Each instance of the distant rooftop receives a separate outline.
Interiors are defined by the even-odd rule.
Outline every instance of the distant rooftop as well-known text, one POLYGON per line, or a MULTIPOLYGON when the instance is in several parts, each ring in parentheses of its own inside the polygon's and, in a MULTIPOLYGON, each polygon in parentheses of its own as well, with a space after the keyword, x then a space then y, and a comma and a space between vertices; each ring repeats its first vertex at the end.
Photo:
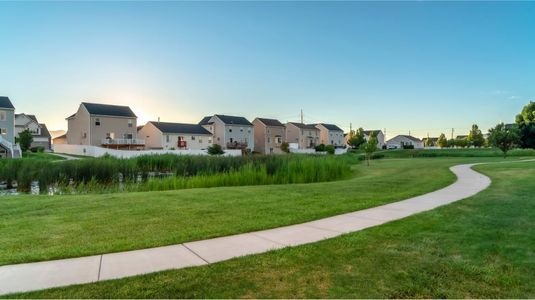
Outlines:
POLYGON ((150 123, 160 130, 163 133, 173 133, 192 134, 207 135, 211 135, 211 133, 199 124, 172 123, 168 122, 164 122, 150 121, 150 123))
POLYGON ((114 116, 125 117, 130 117, 135 118, 136 116, 130 108, 131 107, 125 106, 113 105, 82 102, 82 104, 88 111, 92 115, 114 116))
POLYGON ((318 130, 320 130, 312 124, 306 124, 294 122, 289 122, 289 124, 292 124, 297 127, 301 129, 318 130))
POLYGON ((284 126, 280 121, 275 119, 261 118, 257 118, 258 120, 267 126, 273 126, 280 127, 284 127, 284 126))
POLYGON ((328 130, 333 131, 344 131, 336 125, 333 124, 329 124, 321 123, 318 125, 321 125, 328 129, 328 130))

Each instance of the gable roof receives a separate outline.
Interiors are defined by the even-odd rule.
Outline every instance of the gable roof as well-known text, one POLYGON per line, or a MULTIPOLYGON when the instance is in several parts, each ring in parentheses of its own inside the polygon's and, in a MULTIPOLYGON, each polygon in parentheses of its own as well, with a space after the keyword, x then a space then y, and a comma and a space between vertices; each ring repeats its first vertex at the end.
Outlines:
POLYGON ((261 118, 257 118, 260 122, 267 126, 273 126, 280 127, 284 127, 284 126, 280 121, 275 119, 261 118))
POLYGON ((306 124, 294 122, 289 122, 289 124, 291 124, 301 129, 316 130, 320 130, 312 124, 306 124))
POLYGON ((458 135, 457 134, 456 139, 464 139, 468 137, 468 135, 458 135))
POLYGON ((24 115, 26 116, 33 121, 38 124, 39 124, 37 119, 35 115, 26 114, 22 113, 18 114, 15 114, 15 117, 18 117, 24 115))
POLYGON ((253 124, 249 122, 246 118, 237 116, 235 116, 221 115, 217 114, 213 116, 215 116, 219 118, 222 122, 226 124, 237 125, 253 126, 253 124))
POLYGON ((368 136, 373 133, 373 134, 377 136, 380 132, 383 132, 380 130, 363 130, 363 133, 368 136))
POLYGON ((199 125, 206 125, 211 124, 214 122, 209 122, 212 117, 213 116, 207 116, 203 118, 198 124, 199 125))
POLYGON ((0 96, 0 108, 15 109, 15 108, 8 97, 4 96, 0 96))
POLYGON ((42 137, 51 138, 51 135, 49 131, 44 123, 40 123, 41 131, 39 137, 42 137))
POLYGON ((101 104, 82 102, 82 105, 88 110, 89 114, 93 115, 114 116, 125 117, 129 117, 136 118, 136 116, 130 108, 131 107, 125 106, 111 105, 105 104, 101 104))
POLYGON ((408 135, 398 135, 394 137, 387 141, 389 142, 396 138, 401 137, 403 137, 412 141, 417 142, 421 142, 423 141, 415 137, 408 135))
POLYGON ((336 125, 332 124, 320 123, 317 125, 321 125, 323 126, 330 131, 344 131, 336 125))
POLYGON ((163 133, 177 133, 194 134, 207 135, 211 135, 211 133, 199 124, 172 123, 168 122, 162 122, 150 121, 150 123, 160 130, 163 133))

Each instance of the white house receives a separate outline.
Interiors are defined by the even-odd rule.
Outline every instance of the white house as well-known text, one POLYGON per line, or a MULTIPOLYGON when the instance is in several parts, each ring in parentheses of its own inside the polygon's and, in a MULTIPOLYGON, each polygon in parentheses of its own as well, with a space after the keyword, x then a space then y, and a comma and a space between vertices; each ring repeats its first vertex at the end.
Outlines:
POLYGON ((199 124, 213 134, 213 143, 219 145, 224 149, 239 149, 253 151, 254 147, 254 128, 253 124, 243 117, 216 114, 212 116, 208 116, 202 119, 199 124))
POLYGON ((145 149, 160 149, 169 150, 173 149, 182 150, 199 150, 206 149, 212 145, 212 134, 202 126, 197 124, 172 123, 166 122, 149 121, 148 123, 138 130, 138 137, 139 137, 145 140, 145 149))
POLYGON ((0 98, 0 158, 11 157, 20 157, 21 154, 20 149, 15 143, 15 108, 8 97, 2 96, 0 98))
POLYGON ((380 130, 364 130, 363 132, 365 138, 367 142, 368 140, 372 134, 377 138, 378 144, 378 148, 383 148, 383 147, 385 144, 385 138, 384 133, 380 130))
POLYGON ((345 147, 345 143, 344 134, 343 130, 336 125, 332 124, 319 123, 314 126, 320 130, 320 144, 328 145, 332 145, 336 147, 345 147))
POLYGON ((22 131, 28 130, 32 135, 33 140, 30 148, 38 147, 42 147, 46 150, 51 150, 51 136, 45 124, 39 123, 35 115, 21 113, 15 115, 15 135, 18 136, 22 131))
POLYGON ((386 142, 388 149, 403 149, 405 145, 406 146, 412 146, 416 149, 423 149, 424 145, 423 141, 415 137, 407 135, 398 135, 393 138, 389 140, 386 142))

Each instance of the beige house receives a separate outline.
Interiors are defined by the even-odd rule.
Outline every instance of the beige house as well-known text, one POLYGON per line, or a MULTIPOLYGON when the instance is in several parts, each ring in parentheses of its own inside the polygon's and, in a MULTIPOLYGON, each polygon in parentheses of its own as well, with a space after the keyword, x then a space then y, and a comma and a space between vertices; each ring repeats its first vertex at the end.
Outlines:
POLYGON ((285 140, 286 130, 284 125, 275 119, 260 118, 256 118, 253 122, 254 128, 254 138, 255 151, 260 153, 267 154, 280 154, 284 152, 281 149, 281 145, 285 140))
POLYGON ((0 158, 13 157, 18 157, 21 153, 15 149, 15 108, 8 97, 0 96, 0 158))
POLYGON ((393 138, 389 140, 386 142, 388 149, 402 149, 406 147, 412 147, 415 149, 423 149, 424 147, 423 141, 415 137, 408 135, 398 135, 393 138))
POLYGON ((293 144, 297 144, 298 149, 307 149, 314 148, 315 146, 320 144, 320 130, 313 125, 301 124, 303 123, 288 122, 286 125, 286 139, 288 143, 293 144))
POLYGON ((15 136, 18 136, 22 131, 28 130, 32 135, 33 140, 30 147, 33 148, 41 147, 46 150, 51 150, 51 136, 45 124, 39 123, 35 115, 21 113, 15 115, 15 136))
POLYGON ((222 115, 217 114, 213 116, 208 116, 202 119, 199 124, 209 131, 213 136, 213 143, 219 145, 224 149, 240 149, 250 151, 254 151, 254 126, 245 117, 222 115))
POLYGON ((344 134, 343 130, 334 124, 329 124, 321 123, 314 126, 320 130, 320 144, 328 145, 332 145, 336 147, 345 147, 344 134))
POLYGON ((175 123, 150 121, 140 129, 138 131, 138 137, 145 139, 145 149, 158 149, 171 150, 175 149, 194 150, 207 149, 212 143, 212 134, 202 126, 197 124, 191 124, 175 123))
POLYGON ((144 148, 145 141, 137 138, 137 117, 128 106, 122 106, 90 103, 82 102, 76 113, 68 117, 67 143, 77 145, 90 145, 118 149, 140 149, 144 148))
POLYGON ((365 138, 367 142, 368 140, 372 134, 377 138, 378 144, 378 148, 383 148, 383 147, 385 144, 385 138, 384 133, 380 130, 364 130, 363 132, 365 138))

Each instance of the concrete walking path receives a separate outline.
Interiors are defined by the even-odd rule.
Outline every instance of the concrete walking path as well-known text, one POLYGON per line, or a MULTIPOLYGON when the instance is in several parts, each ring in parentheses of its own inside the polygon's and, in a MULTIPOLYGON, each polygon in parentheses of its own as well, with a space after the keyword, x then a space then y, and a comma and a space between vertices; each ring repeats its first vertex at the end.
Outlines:
POLYGON ((489 178, 470 169, 474 164, 455 165, 449 169, 458 177, 456 182, 445 188, 423 195, 398 202, 300 224, 236 235, 169 246, 60 260, 0 266, 0 294, 28 291, 114 279, 172 269, 177 269, 219 262, 241 256, 266 252, 271 250, 311 243, 386 223, 470 197, 487 188, 491 182, 489 178))

